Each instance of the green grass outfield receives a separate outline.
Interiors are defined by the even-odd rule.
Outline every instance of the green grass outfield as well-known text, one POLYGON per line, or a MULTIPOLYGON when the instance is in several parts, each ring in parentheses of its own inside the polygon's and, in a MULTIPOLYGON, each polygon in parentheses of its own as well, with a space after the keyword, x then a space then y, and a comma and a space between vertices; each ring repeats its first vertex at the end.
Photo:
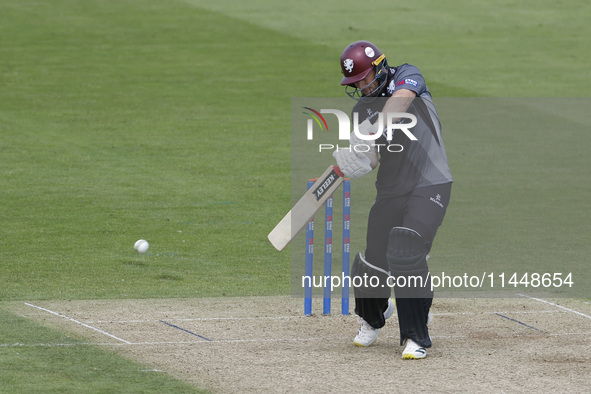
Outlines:
MULTIPOLYGON (((284 5, 270 1, 124 0, 84 1, 1 1, 0 9, 0 301, 62 299, 238 296, 290 294, 290 254, 274 251, 265 236, 290 206, 290 107, 292 97, 341 97, 338 59, 344 46, 357 39, 373 40, 387 55, 391 65, 407 62, 420 66, 435 97, 589 97, 591 92, 589 1, 455 1, 451 6, 436 0, 412 2, 370 1, 362 6, 353 1, 295 2, 284 5), (141 237, 152 242, 148 255, 138 256, 132 244, 141 237)), ((569 118, 569 133, 558 134, 554 128, 541 128, 540 133, 512 140, 503 131, 460 135, 446 129, 446 144, 456 182, 452 205, 437 243, 442 257, 460 265, 479 255, 494 256, 498 251, 487 248, 486 236, 494 236, 494 245, 506 245, 504 255, 518 254, 519 263, 532 267, 540 257, 565 258, 585 266, 589 254, 587 216, 589 209, 589 122, 579 113, 569 118), (538 174, 545 182, 523 183, 523 174, 538 174), (544 228, 542 240, 518 230, 544 228), (551 228, 554 223, 559 230, 558 243, 551 228)), ((1 365, 12 366, 10 374, 0 374, 0 390, 31 392, 49 386, 63 392, 89 381, 89 390, 100 391, 100 384, 127 392, 148 390, 140 379, 129 379, 115 371, 127 362, 95 348, 26 349, 28 368, 20 368, 22 353, 6 345, 0 348, 1 365), (99 352, 108 382, 101 382, 83 370, 99 352), (66 376, 58 372, 71 367, 51 360, 68 358, 79 367, 66 376)), ((0 345, 26 341, 37 343, 60 336, 2 311, 0 345)), ((139 367, 130 364, 122 369, 138 371, 139 367)), ((160 384, 175 384, 162 377, 160 384)))

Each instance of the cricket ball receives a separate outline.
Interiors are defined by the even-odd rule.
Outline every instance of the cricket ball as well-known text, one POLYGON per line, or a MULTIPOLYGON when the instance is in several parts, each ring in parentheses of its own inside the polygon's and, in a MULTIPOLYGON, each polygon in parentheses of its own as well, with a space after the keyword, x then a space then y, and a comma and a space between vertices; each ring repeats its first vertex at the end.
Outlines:
POLYGON ((149 244, 146 240, 142 239, 139 240, 134 243, 134 248, 138 253, 142 254, 146 253, 149 248, 149 244))

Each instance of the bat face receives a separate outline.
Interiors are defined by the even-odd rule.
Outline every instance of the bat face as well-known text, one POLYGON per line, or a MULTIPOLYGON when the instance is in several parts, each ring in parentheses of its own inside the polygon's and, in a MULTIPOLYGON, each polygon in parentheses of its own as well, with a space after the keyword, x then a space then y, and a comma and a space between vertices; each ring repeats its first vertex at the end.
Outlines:
POLYGON ((334 186, 335 182, 340 178, 342 181, 342 172, 340 176, 333 166, 332 172, 331 170, 326 177, 320 177, 318 181, 312 186, 313 193, 317 200, 317 201, 321 200, 323 196, 327 194, 331 195, 338 186, 334 186), (317 187, 317 183, 319 183, 317 187))
POLYGON ((276 226, 268 235, 269 240, 277 250, 282 251, 289 243, 306 225, 310 219, 314 216, 326 201, 343 182, 343 175, 339 168, 331 165, 326 170, 276 226))

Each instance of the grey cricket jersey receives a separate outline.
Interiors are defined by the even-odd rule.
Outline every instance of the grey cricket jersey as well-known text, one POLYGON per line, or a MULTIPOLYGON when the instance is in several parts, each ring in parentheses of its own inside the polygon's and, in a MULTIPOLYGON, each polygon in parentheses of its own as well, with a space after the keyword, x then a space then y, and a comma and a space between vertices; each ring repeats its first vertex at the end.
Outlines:
MULTIPOLYGON (((386 132, 375 141, 379 152, 379 166, 376 183, 377 197, 393 197, 406 194, 417 188, 453 182, 442 137, 440 121, 430 93, 420 72, 416 66, 405 64, 396 67, 389 67, 387 81, 382 91, 375 97, 362 98, 352 110, 359 114, 359 124, 368 118, 373 124, 377 119, 387 100, 399 89, 409 89, 418 95, 406 112, 415 115, 418 123, 413 127, 408 129, 418 140, 412 141, 401 129, 395 129, 391 140, 386 139, 386 132)), ((411 119, 401 119, 400 123, 410 123, 411 119)))

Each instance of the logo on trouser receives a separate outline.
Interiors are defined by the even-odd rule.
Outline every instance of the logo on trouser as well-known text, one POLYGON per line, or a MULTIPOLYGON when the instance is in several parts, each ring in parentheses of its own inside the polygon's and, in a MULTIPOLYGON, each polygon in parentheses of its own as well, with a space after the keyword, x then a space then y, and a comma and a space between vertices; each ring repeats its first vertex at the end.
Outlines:
POLYGON ((439 194, 438 193, 435 197, 431 197, 430 200, 432 202, 436 204, 442 208, 444 208, 444 206, 441 201, 442 196, 439 194))

